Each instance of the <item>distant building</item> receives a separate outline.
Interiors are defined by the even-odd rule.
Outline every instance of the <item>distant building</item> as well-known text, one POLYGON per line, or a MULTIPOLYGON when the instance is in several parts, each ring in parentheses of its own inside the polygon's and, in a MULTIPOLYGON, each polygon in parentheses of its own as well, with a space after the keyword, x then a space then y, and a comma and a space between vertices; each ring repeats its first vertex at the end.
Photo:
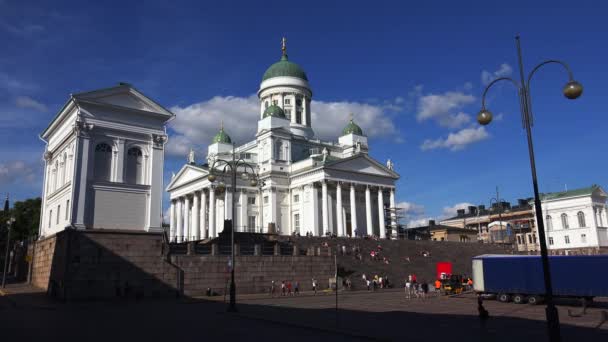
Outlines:
POLYGON ((508 202, 494 203, 487 210, 485 205, 474 206, 470 206, 466 209, 459 209, 456 216, 440 221, 441 225, 477 231, 477 235, 476 239, 486 243, 503 243, 514 244, 517 250, 521 252, 534 252, 539 250, 537 242, 537 237, 534 226, 534 212, 529 199, 519 199, 516 205, 512 205, 508 202))
POLYGON ((478 242, 478 231, 475 229, 456 227, 438 224, 433 220, 429 220, 429 225, 412 228, 404 229, 404 237, 411 240, 426 240, 441 241, 464 242, 478 242))
POLYGON ((541 194, 541 203, 543 214, 548 248, 552 254, 592 254, 608 252, 608 222, 606 202, 608 195, 600 186, 594 184, 589 187, 560 192, 541 194))

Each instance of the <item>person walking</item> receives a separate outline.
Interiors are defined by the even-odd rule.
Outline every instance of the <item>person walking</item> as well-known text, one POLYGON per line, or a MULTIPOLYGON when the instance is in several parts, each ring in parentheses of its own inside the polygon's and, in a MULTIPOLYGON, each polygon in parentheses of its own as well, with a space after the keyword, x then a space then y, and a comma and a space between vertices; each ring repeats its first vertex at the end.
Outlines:
POLYGON ((274 297, 275 291, 275 281, 273 280, 272 279, 271 284, 270 293, 271 297, 274 297))
POLYGON ((282 281, 281 286, 282 296, 285 296, 286 290, 286 286, 285 281, 282 281))
POLYGON ((312 288, 314 292, 315 296, 317 293, 317 283, 316 279, 313 278, 312 281, 312 288))
POLYGON ((371 282, 368 278, 366 281, 367 290, 370 291, 370 288, 371 282))
POLYGON ((287 283, 287 290, 288 296, 292 296, 293 295, 292 292, 292 284, 289 280, 287 283))
POLYGON ((429 286, 427 282, 425 281, 423 281, 420 286, 421 290, 422 299, 425 299, 427 296, 429 290, 429 286))
POLYGON ((411 281, 411 276, 408 276, 408 279, 406 279, 405 284, 405 291, 407 299, 411 299, 411 288, 412 284, 411 281))
POLYGON ((294 287, 294 293, 295 295, 299 295, 299 283, 300 282, 296 281, 294 287))
POLYGON ((438 279, 436 279, 434 285, 435 283, 435 290, 438 296, 439 295, 441 294, 441 281, 438 279))

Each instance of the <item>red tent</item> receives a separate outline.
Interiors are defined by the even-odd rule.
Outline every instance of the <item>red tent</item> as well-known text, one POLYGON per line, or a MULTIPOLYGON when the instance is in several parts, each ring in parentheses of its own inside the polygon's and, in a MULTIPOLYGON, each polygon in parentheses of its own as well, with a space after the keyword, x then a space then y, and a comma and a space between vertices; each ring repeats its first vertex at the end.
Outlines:
POLYGON ((441 279, 441 274, 444 273, 449 277, 452 273, 452 263, 450 262, 437 262, 436 267, 436 279, 441 279))

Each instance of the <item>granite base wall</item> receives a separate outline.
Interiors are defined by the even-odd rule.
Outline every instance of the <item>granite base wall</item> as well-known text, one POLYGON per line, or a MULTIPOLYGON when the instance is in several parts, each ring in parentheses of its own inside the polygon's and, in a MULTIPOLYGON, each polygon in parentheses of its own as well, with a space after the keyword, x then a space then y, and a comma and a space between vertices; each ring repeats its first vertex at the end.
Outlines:
MULTIPOLYGON (((235 281, 237 288, 237 293, 268 293, 273 279, 279 292, 281 281, 299 282, 301 291, 312 290, 312 278, 317 280, 319 289, 325 289, 329 287, 329 279, 334 277, 335 271, 334 258, 327 256, 236 256, 235 281)), ((215 293, 220 294, 227 293, 230 279, 230 270, 228 266, 229 256, 174 255, 170 259, 184 272, 183 285, 183 293, 188 296, 204 296, 208 288, 215 293)))

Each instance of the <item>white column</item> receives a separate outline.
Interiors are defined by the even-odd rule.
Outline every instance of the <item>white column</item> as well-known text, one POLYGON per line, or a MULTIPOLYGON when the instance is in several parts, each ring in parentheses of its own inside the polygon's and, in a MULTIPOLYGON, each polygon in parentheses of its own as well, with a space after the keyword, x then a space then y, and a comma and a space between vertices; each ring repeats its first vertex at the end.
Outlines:
POLYGON ((199 223, 200 215, 199 196, 198 192, 194 192, 193 197, 192 220, 192 227, 191 229, 192 233, 190 234, 194 240, 195 241, 199 240, 200 238, 200 228, 199 223))
POLYGON ((390 194, 390 201, 389 199, 391 222, 392 234, 392 238, 396 239, 398 236, 398 229, 396 220, 395 201, 395 189, 391 187, 390 194))
POLYGON ((305 186, 301 186, 300 189, 300 199, 299 206, 300 228, 299 232, 302 236, 303 235, 310 230, 310 226, 307 225, 308 220, 304 218, 305 208, 305 186))
POLYGON ((371 197, 370 190, 369 186, 366 186, 365 192, 366 208, 366 226, 367 224, 366 230, 366 234, 369 236, 373 235, 372 217, 371 206, 371 197))
POLYGON ((170 224, 169 241, 173 241, 175 237, 176 233, 176 210, 175 201, 172 200, 170 206, 170 224))
POLYGON ((114 179, 116 182, 123 183, 124 181, 124 176, 125 144, 125 140, 117 137, 116 142, 116 151, 114 151, 115 162, 114 167, 115 171, 115 175, 114 179))
POLYGON ((183 209, 182 198, 179 198, 175 201, 177 201, 177 217, 176 238, 176 242, 182 242, 183 236, 183 218, 182 213, 183 215, 183 209))
POLYGON ((184 201, 184 232, 183 237, 184 235, 184 240, 187 241, 191 240, 192 236, 191 231, 190 212, 190 200, 189 195, 186 195, 184 201))
POLYGON ((378 209, 379 219, 380 235, 379 233, 380 238, 386 238, 385 216, 384 209, 384 205, 383 190, 380 186, 378 189, 378 209))
POLYGON ((212 186, 209 189, 209 238, 213 238, 217 237, 216 230, 215 214, 216 210, 215 195, 215 188, 216 187, 212 186))
POLYGON ((329 231, 329 226, 328 207, 328 200, 327 187, 327 183, 326 181, 322 181, 322 221, 323 235, 326 235, 329 231))
POLYGON ((341 182, 337 182, 336 197, 336 209, 337 217, 336 215, 337 223, 337 235, 341 237, 345 236, 345 232, 343 224, 342 215, 342 193, 341 182))
POLYGON ((229 194, 230 192, 228 187, 226 187, 224 193, 224 220, 225 220, 229 219, 229 215, 230 211, 228 207, 229 205, 229 194))
POLYGON ((258 208, 259 208, 258 213, 259 218, 258 219, 258 227, 256 227, 256 232, 260 233, 264 233, 265 229, 264 228, 264 221, 265 223, 264 216, 264 209, 263 196, 264 192, 260 187, 259 193, 258 208))
POLYGON ((351 226, 351 237, 355 237, 357 232, 357 218, 356 203, 356 199, 355 184, 351 182, 350 189, 350 204, 351 226))
POLYGON ((206 239, 208 238, 206 226, 207 226, 207 220, 206 216, 207 206, 207 197, 206 193, 204 189, 202 189, 201 192, 201 198, 200 219, 200 227, 201 237, 202 239, 206 239))
POLYGON ((318 189, 315 185, 314 182, 311 186, 312 197, 311 201, 312 209, 311 211, 312 215, 312 226, 311 228, 314 236, 321 236, 322 234, 320 230, 319 223, 318 197, 318 189))
POLYGON ((237 222, 241 229, 240 231, 245 231, 246 227, 248 223, 247 216, 247 210, 248 206, 247 193, 244 189, 239 192, 240 198, 239 200, 240 204, 240 213, 238 214, 238 218, 237 222))

